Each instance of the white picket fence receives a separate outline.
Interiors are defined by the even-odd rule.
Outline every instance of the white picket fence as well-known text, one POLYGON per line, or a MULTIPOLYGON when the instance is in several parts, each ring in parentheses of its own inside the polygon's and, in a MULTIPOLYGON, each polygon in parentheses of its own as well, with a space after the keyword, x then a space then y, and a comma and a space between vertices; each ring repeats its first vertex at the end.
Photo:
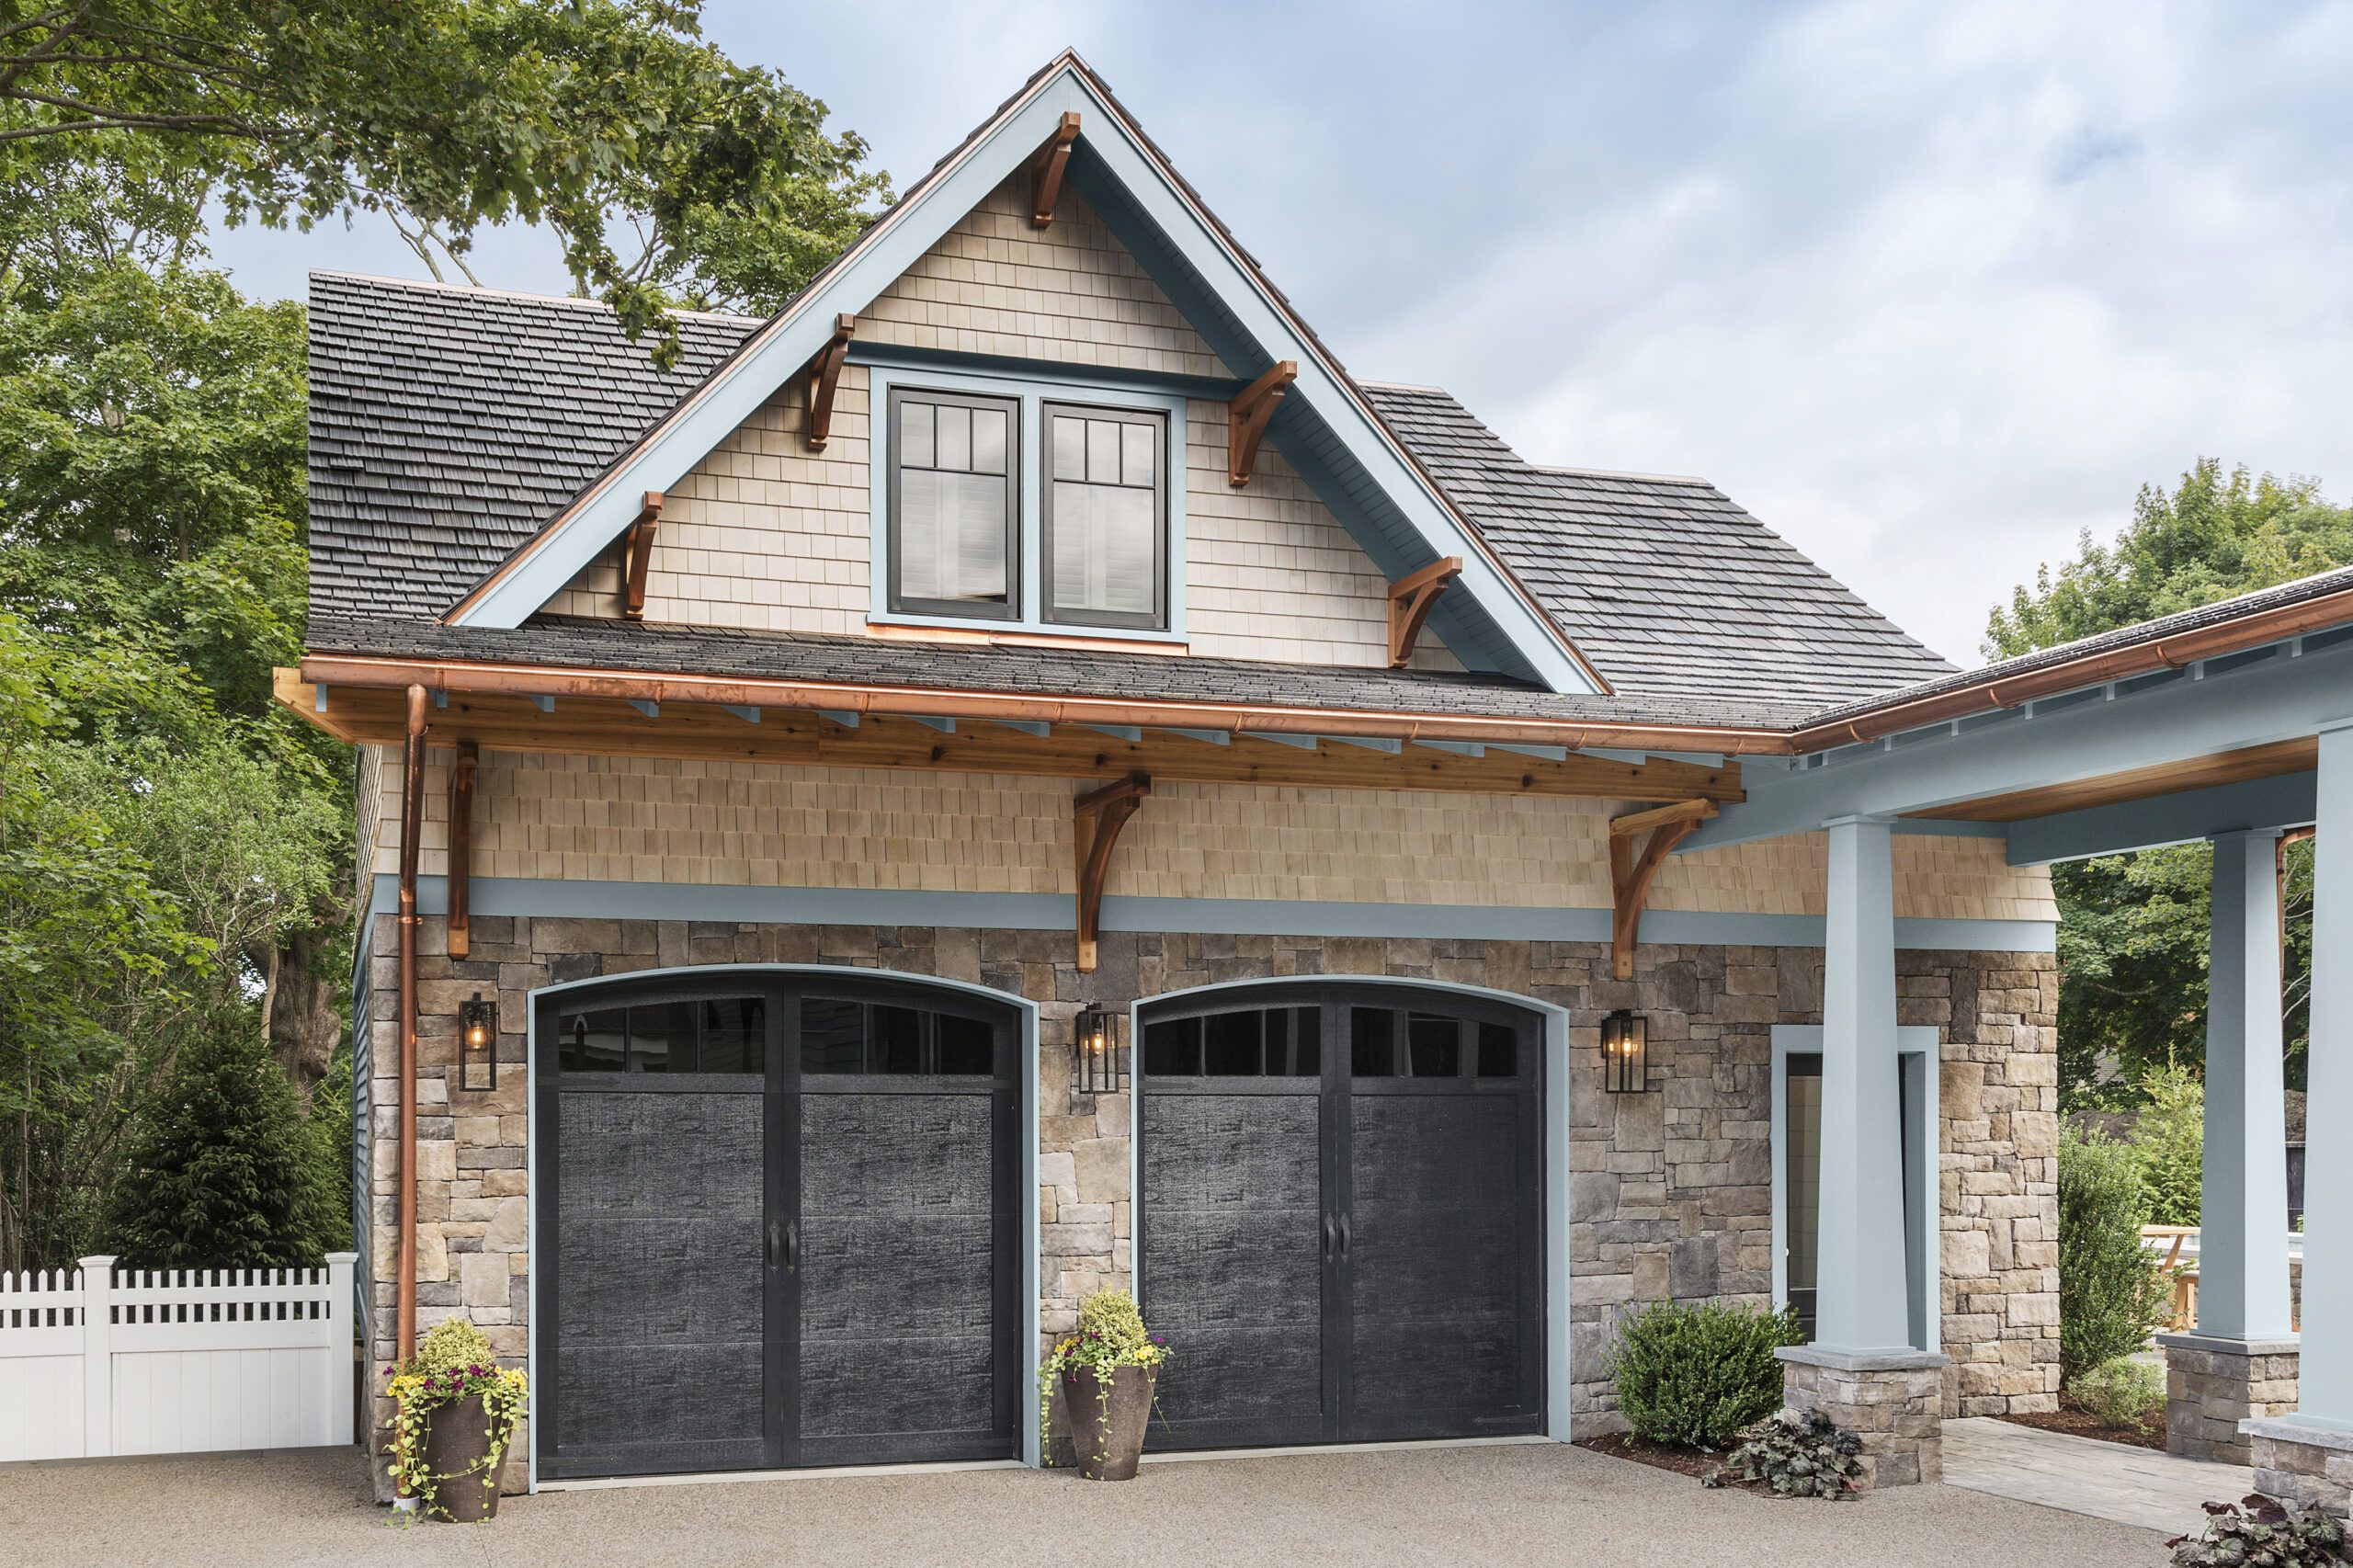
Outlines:
POLYGON ((328 1254, 324 1269, 116 1271, 114 1256, 85 1257, 77 1272, 0 1274, 0 1461, 338 1445, 354 1441, 353 1253, 328 1254))

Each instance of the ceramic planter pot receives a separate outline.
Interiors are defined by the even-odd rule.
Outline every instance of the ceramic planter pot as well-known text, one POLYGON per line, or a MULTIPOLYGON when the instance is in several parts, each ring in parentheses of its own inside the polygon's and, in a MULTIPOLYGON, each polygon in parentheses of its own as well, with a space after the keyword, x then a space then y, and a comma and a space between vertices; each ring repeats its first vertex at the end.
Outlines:
POLYGON ((483 1464, 491 1449, 491 1419, 485 1396, 476 1395, 437 1406, 426 1413, 423 1455, 431 1482, 432 1501, 429 1511, 449 1522, 472 1523, 495 1517, 500 1492, 496 1484, 484 1485, 483 1464))
POLYGON ((1113 1369, 1108 1380, 1092 1369, 1074 1369, 1063 1373, 1063 1392, 1080 1472, 1086 1480, 1126 1481, 1134 1479, 1153 1404, 1156 1369, 1123 1365, 1113 1369))

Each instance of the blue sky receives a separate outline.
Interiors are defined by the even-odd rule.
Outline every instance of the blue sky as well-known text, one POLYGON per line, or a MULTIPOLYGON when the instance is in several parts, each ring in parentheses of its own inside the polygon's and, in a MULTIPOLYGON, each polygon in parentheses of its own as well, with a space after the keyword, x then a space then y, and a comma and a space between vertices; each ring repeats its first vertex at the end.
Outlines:
MULTIPOLYGON (((2336 500, 2353 493, 2353 4, 2172 6, 2129 4, 1324 5, 894 4, 711 4, 706 30, 733 56, 774 64, 860 133, 904 186, 1064 43, 1086 55, 1356 374, 1446 386, 1535 461, 1706 476, 1940 652, 1974 664, 1988 607, 2086 529, 2113 531, 2143 483, 2167 483, 2200 456, 2323 479, 2336 500)), ((312 266, 424 276, 387 228, 222 234, 215 254, 251 292, 296 295, 312 266)), ((525 233, 483 244, 476 268, 494 286, 563 291, 551 246, 525 233)))

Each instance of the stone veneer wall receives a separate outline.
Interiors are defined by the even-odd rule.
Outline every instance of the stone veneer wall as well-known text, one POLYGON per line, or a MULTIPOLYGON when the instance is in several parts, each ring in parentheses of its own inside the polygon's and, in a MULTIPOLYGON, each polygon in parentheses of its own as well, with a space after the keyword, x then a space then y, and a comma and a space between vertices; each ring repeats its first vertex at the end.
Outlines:
MULTIPOLYGON (((1573 1410, 1588 1430, 1617 1425, 1612 1388, 1599 1374, 1620 1313, 1666 1298, 1766 1303, 1770 1289, 1769 1027, 1819 1021, 1822 955, 1810 949, 1643 946, 1634 981, 1614 982, 1602 944, 1488 940, 1105 934, 1098 972, 1080 975, 1065 932, 477 916, 468 960, 449 960, 442 920, 428 918, 420 936, 419 1328, 463 1310, 509 1359, 528 1348, 525 1028, 529 991, 551 983, 660 967, 727 962, 837 963, 977 982, 1039 1002, 1044 1329, 1066 1328, 1087 1290, 1130 1278, 1129 1108, 1123 1095, 1077 1104, 1068 1088, 1071 1021, 1087 999, 1126 1000, 1223 981, 1314 973, 1386 974, 1483 985, 1558 1004, 1573 1016, 1570 1170, 1550 1185, 1571 1205, 1573 1410), (497 994, 503 1030, 499 1087, 483 1095, 449 1096, 458 1006, 477 990, 497 994), (1610 1096, 1601 1090, 1595 1030, 1603 1013, 1625 1006, 1649 1015, 1655 1093, 1610 1096)), ((1942 1028, 1942 1241, 1947 1415, 2050 1410, 2057 1392, 2055 963, 2047 954, 1905 952, 1898 958, 1901 1021, 1942 1028)), ((397 924, 386 915, 373 929, 372 1359, 389 1358, 392 1328, 397 924)))

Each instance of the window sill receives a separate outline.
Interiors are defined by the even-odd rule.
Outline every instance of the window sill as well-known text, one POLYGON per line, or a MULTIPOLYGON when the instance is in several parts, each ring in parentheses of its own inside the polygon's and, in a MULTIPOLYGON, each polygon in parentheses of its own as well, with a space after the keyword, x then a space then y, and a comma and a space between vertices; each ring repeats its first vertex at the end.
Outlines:
POLYGON ((1168 632, 1111 629, 1078 630, 1051 630, 1010 625, 994 626, 983 623, 869 618, 868 634, 885 640, 1027 647, 1041 647, 1179 655, 1188 653, 1188 643, 1182 635, 1168 632))

